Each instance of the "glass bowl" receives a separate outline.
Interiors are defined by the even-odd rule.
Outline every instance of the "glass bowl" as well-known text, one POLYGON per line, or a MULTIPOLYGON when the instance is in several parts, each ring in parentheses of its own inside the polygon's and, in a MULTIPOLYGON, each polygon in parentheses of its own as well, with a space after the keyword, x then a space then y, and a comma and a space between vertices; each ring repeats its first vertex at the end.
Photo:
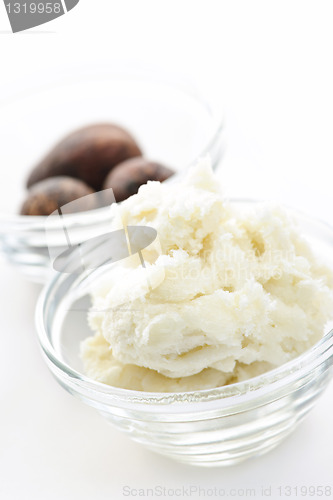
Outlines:
MULTIPOLYGON (((217 103, 209 103, 193 85, 173 77, 150 71, 138 70, 94 70, 54 76, 55 82, 36 85, 32 88, 0 103, 0 132, 1 138, 0 159, 1 169, 0 180, 0 254, 32 280, 44 283, 52 273, 45 233, 45 217, 22 216, 17 214, 25 196, 24 184, 31 169, 55 143, 69 132, 81 126, 108 121, 117 123, 131 131, 142 147, 145 156, 165 164, 177 171, 184 170, 199 157, 209 153, 213 167, 217 166, 221 157, 223 141, 222 114, 217 103)), ((106 232, 109 222, 109 209, 105 208, 73 215, 69 222, 72 236, 77 243, 106 232)), ((60 253, 64 248, 60 221, 55 220, 48 226, 49 240, 56 253, 60 253)))
MULTIPOLYGON (((97 410, 111 423, 137 441, 157 452, 184 463, 206 466, 231 465, 256 455, 264 453, 278 445, 298 424, 313 406, 333 376, 333 331, 327 332, 319 342, 300 356, 278 368, 246 381, 212 389, 189 392, 169 393, 140 392, 112 387, 95 381, 85 376, 79 354, 80 342, 92 334, 87 323, 87 312, 90 304, 89 287, 102 268, 75 274, 58 273, 44 289, 39 299, 36 310, 36 324, 39 340, 47 365, 59 383, 73 395, 97 410)), ((290 211, 297 221, 301 231, 319 255, 331 265, 332 259, 333 229, 321 222, 312 219, 295 211, 290 211)), ((237 206, 246 208, 250 202, 238 200, 237 206)))

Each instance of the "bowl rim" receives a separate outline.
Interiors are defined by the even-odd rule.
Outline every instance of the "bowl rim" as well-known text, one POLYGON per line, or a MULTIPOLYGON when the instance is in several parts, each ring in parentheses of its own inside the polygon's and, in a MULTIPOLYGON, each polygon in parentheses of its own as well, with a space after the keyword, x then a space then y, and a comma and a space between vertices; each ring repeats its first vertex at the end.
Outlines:
MULTIPOLYGON (((55 289, 68 275, 57 272, 50 281, 44 287, 38 299, 35 312, 35 322, 39 343, 43 353, 55 368, 63 373, 73 383, 81 388, 108 398, 129 403, 148 403, 160 405, 170 404, 201 403, 219 400, 223 400, 223 406, 238 405, 246 400, 259 398, 268 394, 276 394, 282 390, 288 390, 289 385, 306 377, 310 372, 328 360, 333 364, 333 330, 328 331, 309 349, 295 358, 282 365, 262 374, 240 382, 215 388, 188 391, 170 392, 155 392, 139 391, 111 386, 94 380, 72 368, 58 356, 56 351, 49 338, 45 324, 45 308, 52 298, 55 289)), ((300 217, 311 223, 319 224, 325 230, 330 232, 333 238, 333 227, 317 218, 309 216, 301 211, 282 205, 286 209, 288 214, 300 217)), ((232 198, 230 202, 251 204, 266 203, 261 200, 246 198, 232 198)))
MULTIPOLYGON (((199 154, 197 158, 193 158, 182 170, 175 172, 174 177, 184 172, 199 158, 208 154, 220 140, 222 131, 225 123, 224 112, 221 106, 199 90, 194 81, 186 80, 180 75, 160 70, 137 67, 132 68, 96 66, 92 65, 89 69, 81 66, 76 67, 75 73, 71 70, 60 78, 47 81, 45 75, 41 83, 28 86, 24 91, 18 90, 4 100, 0 99, 0 109, 45 91, 75 84, 103 81, 109 79, 123 79, 127 81, 137 80, 151 84, 173 88, 198 101, 210 112, 214 125, 214 130, 203 149, 199 154)), ((10 225, 12 229, 24 229, 38 230, 42 229, 48 216, 31 216, 16 214, 7 214, 0 211, 0 224, 6 227, 10 225)), ((91 216, 103 220, 105 213, 109 207, 104 207, 67 215, 68 224, 75 224, 82 221, 84 217, 91 216)), ((218 158, 212 168, 216 168, 220 159, 218 158)))

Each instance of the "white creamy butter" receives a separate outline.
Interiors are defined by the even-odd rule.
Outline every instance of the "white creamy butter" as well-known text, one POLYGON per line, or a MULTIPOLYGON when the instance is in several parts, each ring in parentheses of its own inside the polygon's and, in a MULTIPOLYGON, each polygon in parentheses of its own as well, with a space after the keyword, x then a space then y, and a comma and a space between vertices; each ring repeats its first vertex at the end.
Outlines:
POLYGON ((103 282, 96 285, 92 298, 93 304, 88 320, 95 334, 82 344, 81 354, 88 376, 104 383, 129 389, 152 391, 183 391, 215 387, 249 378, 285 363, 308 349, 323 335, 325 324, 333 317, 333 274, 317 261, 293 222, 283 210, 263 204, 243 213, 225 202, 219 191, 217 181, 205 160, 192 169, 186 179, 176 184, 150 182, 118 207, 120 219, 124 225, 148 225, 157 230, 159 240, 143 251, 146 267, 142 267, 138 255, 118 264, 103 282))

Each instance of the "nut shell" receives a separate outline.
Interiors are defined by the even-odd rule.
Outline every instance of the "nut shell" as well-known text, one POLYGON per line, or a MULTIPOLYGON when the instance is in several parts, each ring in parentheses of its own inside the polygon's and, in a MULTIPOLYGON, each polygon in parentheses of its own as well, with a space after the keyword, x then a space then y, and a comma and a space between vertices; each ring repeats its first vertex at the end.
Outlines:
POLYGON ((150 161, 141 157, 136 157, 123 162, 116 166, 109 174, 104 182, 103 189, 112 188, 116 201, 120 202, 137 193, 141 185, 145 184, 150 180, 162 182, 174 174, 174 171, 163 165, 153 161, 150 161))
POLYGON ((54 147, 40 163, 32 171, 27 181, 28 188, 40 181, 50 177, 59 176, 68 176, 80 179, 97 191, 101 190, 105 178, 113 167, 126 159, 138 156, 142 154, 140 149, 132 136, 124 129, 116 125, 107 123, 88 126, 75 131, 66 137, 54 147))
MULTIPOLYGON (((62 176, 46 179, 32 186, 29 190, 26 199, 22 205, 20 215, 42 216, 46 216, 70 202, 82 198, 79 203, 75 205, 75 212, 90 210, 97 207, 94 197, 84 198, 87 195, 94 193, 94 190, 82 181, 74 178, 62 176)), ((70 213, 67 206, 66 213, 70 213)))

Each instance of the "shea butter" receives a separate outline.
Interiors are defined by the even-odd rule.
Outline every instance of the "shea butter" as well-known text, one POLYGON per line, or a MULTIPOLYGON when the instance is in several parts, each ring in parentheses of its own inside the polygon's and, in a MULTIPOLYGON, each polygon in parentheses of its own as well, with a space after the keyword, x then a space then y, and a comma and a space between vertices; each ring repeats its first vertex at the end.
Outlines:
POLYGON ((207 161, 203 160, 190 171, 185 179, 172 183, 149 182, 140 188, 138 193, 113 209, 118 211, 114 226, 149 226, 157 229, 157 239, 142 252, 114 265, 94 286, 92 292, 92 306, 87 319, 94 334, 81 344, 81 355, 88 376, 101 382, 126 389, 163 392, 187 391, 211 388, 244 380, 255 376, 286 363, 310 348, 320 339, 333 312, 333 274, 313 252, 297 225, 287 211, 269 203, 256 204, 249 208, 227 202, 221 194, 218 182, 207 161))

